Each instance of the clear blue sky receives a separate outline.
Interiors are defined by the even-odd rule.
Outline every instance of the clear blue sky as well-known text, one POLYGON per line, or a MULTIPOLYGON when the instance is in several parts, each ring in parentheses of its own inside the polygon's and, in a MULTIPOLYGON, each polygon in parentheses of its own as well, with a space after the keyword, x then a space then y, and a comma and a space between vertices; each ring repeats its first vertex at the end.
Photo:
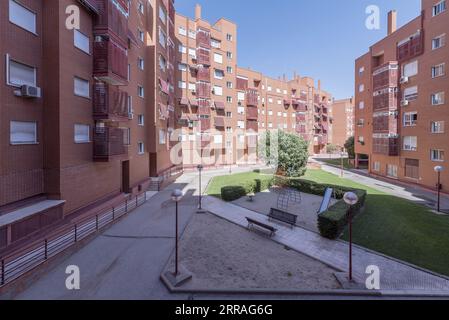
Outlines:
POLYGON ((223 16, 238 25, 238 65, 260 71, 272 77, 277 77, 283 74, 292 75, 295 69, 302 77, 306 75, 322 81, 323 88, 331 92, 337 99, 354 96, 354 60, 369 50, 369 46, 384 37, 387 32, 387 12, 395 8, 398 12, 398 27, 403 25, 420 14, 421 0, 254 0, 175 0, 176 9, 180 14, 193 17, 195 4, 200 3, 203 8, 203 18, 213 23, 223 16), (366 15, 365 10, 368 5, 376 5, 380 8, 381 22, 381 30, 368 30, 365 26, 366 15))

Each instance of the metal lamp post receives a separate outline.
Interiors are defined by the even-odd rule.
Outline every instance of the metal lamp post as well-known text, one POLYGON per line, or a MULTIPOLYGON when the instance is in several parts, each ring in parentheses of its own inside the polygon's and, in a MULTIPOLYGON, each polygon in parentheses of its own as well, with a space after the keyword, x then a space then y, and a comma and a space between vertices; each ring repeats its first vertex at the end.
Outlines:
POLYGON ((203 213, 202 204, 202 172, 204 168, 201 164, 197 166, 197 168, 199 172, 199 196, 198 213, 203 213))
POLYGON ((344 175, 344 161, 343 159, 344 153, 342 150, 340 154, 341 164, 341 177, 345 176, 344 175))
POLYGON ((178 223, 179 225, 178 216, 178 204, 181 199, 182 199, 183 195, 182 191, 178 189, 176 189, 172 191, 171 199, 175 202, 176 206, 176 234, 175 253, 175 277, 179 275, 178 260, 178 223))
POLYGON ((358 197, 355 193, 351 192, 350 192, 345 193, 343 200, 344 199, 345 203, 349 205, 348 213, 349 229, 349 281, 352 281, 352 206, 356 204, 358 201, 358 197))
POLYGON ((442 188, 441 183, 441 172, 443 171, 443 167, 441 166, 436 166, 434 169, 438 176, 437 187, 437 211, 440 212, 440 193, 442 188))

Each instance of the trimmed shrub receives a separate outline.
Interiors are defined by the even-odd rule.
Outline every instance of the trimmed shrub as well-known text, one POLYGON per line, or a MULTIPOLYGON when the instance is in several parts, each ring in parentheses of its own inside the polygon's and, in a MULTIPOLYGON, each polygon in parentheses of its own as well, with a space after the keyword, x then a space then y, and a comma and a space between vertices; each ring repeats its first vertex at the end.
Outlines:
POLYGON ((244 196, 248 193, 244 186, 226 186, 221 189, 221 198, 225 201, 233 201, 238 199, 244 196))

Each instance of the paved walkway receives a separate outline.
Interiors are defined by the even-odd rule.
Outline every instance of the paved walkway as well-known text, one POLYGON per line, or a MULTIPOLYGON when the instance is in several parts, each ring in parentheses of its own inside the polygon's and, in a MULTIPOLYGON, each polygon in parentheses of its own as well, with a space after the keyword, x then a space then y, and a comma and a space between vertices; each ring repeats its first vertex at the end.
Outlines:
MULTIPOLYGON (((367 276, 365 272, 367 266, 374 265, 380 267, 381 277, 381 290, 410 290, 443 291, 449 293, 449 280, 428 273, 399 262, 371 252, 358 247, 353 249, 354 272, 354 278, 363 285, 367 276)), ((323 238, 319 234, 300 228, 291 229, 280 225, 276 225, 278 231, 273 239, 278 242, 325 263, 343 271, 348 270, 348 244, 342 241, 333 241, 323 238)), ((203 202, 206 209, 212 213, 225 219, 246 228, 247 224, 245 217, 249 217, 261 221, 266 221, 265 216, 238 206, 225 202, 213 197, 206 197, 203 202)))
MULTIPOLYGON (((436 192, 421 187, 416 185, 408 185, 402 182, 394 183, 374 178, 367 175, 364 171, 356 170, 344 170, 344 178, 347 179, 356 181, 361 184, 363 184, 389 194, 422 204, 435 209, 436 203, 436 192)), ((334 174, 340 176, 341 172, 341 169, 333 166, 327 165, 323 162, 319 161, 319 159, 312 160, 310 161, 320 163, 323 170, 334 174)), ((444 209, 449 210, 449 196, 442 193, 441 200, 441 208, 444 209)))

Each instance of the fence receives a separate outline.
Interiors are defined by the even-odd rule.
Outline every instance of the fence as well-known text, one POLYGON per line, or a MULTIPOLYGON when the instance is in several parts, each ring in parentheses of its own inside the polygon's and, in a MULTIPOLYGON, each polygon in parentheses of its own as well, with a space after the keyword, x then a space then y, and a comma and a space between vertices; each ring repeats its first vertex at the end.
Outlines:
POLYGON ((95 233, 128 213, 146 202, 147 198, 146 191, 131 199, 127 199, 115 206, 107 209, 93 216, 86 217, 53 231, 43 239, 35 241, 6 256, 0 258, 0 287, 1 287, 17 279, 38 266, 67 249, 78 242, 95 233))

